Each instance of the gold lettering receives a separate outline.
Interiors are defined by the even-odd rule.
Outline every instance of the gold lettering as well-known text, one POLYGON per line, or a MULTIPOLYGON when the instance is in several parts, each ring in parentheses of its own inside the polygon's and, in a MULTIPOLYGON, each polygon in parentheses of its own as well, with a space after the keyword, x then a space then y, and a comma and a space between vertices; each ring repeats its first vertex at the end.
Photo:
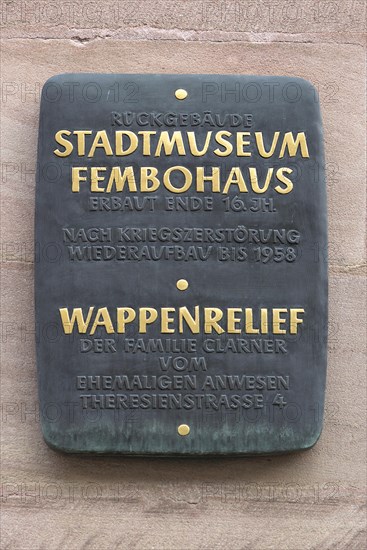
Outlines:
POLYGON ((156 177, 158 173, 158 169, 154 167, 141 167, 140 188, 141 192, 152 192, 158 189, 160 182, 157 177, 156 177), (153 182, 149 187, 148 182, 153 182))
POLYGON ((282 313, 286 313, 288 309, 284 308, 274 308, 273 311, 273 334, 286 334, 286 330, 285 329, 281 329, 280 326, 286 322, 286 319, 280 317, 281 312, 282 313))
POLYGON ((204 331, 206 333, 212 333, 213 329, 219 334, 224 333, 224 329, 217 323, 223 318, 223 312, 221 309, 213 307, 204 308, 204 324, 205 322, 204 331))
POLYGON ((191 332, 196 334, 200 332, 199 317, 199 306, 194 306, 195 317, 192 317, 191 313, 188 311, 187 307, 179 307, 179 331, 181 334, 184 330, 183 323, 184 320, 191 331, 191 332))
POLYGON ((245 311, 246 319, 246 323, 245 328, 246 326, 245 332, 249 334, 259 334, 259 329, 254 328, 253 323, 253 312, 251 308, 246 308, 245 311))
POLYGON ((191 154, 194 156, 202 156, 207 152, 209 145, 212 133, 212 131, 208 131, 207 134, 204 146, 200 151, 197 147, 196 138, 195 132, 187 132, 188 140, 191 154))
POLYGON ((81 170, 87 171, 87 167, 72 167, 72 192, 79 192, 80 190, 80 182, 84 182, 88 180, 86 176, 81 176, 80 173, 81 170))
POLYGON ((261 324, 261 333, 264 334, 268 333, 268 310, 264 308, 261 308, 260 310, 261 324))
POLYGON ((150 156, 151 154, 151 141, 150 136, 155 135, 156 135, 157 131, 139 131, 138 134, 143 136, 143 155, 146 156, 150 156))
POLYGON ((85 136, 87 135, 91 135, 93 131, 87 130, 77 130, 73 132, 77 137, 77 146, 78 156, 82 156, 85 155, 85 136))
POLYGON ((250 132, 237 132, 236 140, 237 148, 237 156, 240 157, 248 157, 252 155, 252 153, 250 152, 246 152, 244 151, 244 147, 250 145, 250 141, 244 139, 245 137, 250 135, 250 132))
POLYGON ((97 131, 96 135, 93 141, 92 146, 89 152, 88 156, 89 158, 94 156, 95 150, 98 148, 103 148, 106 155, 108 156, 112 156, 113 154, 112 150, 107 134, 105 130, 100 130, 102 131, 97 131))
POLYGON ((137 135, 133 132, 129 131, 116 131, 115 138, 115 144, 116 156, 124 156, 128 155, 132 153, 137 149, 138 145, 138 139, 137 135), (127 136, 130 140, 130 144, 126 150, 123 149, 123 136, 127 136))
POLYGON ((227 156, 231 154, 233 150, 233 145, 228 141, 223 138, 232 136, 231 132, 227 131, 220 131, 216 133, 215 140, 218 144, 224 147, 224 151, 218 148, 213 151, 217 156, 227 156))
POLYGON ((274 188, 278 193, 282 194, 286 194, 290 192, 293 188, 293 182, 288 178, 284 175, 284 172, 291 174, 294 170, 286 167, 282 167, 277 170, 276 175, 277 179, 282 183, 283 183, 287 186, 284 188, 278 185, 274 188))
POLYGON ((59 130, 55 135, 55 140, 58 144, 63 146, 66 149, 63 151, 58 150, 60 149, 56 149, 53 151, 56 156, 62 157, 66 157, 70 155, 73 150, 73 146, 71 142, 69 142, 65 137, 64 139, 63 135, 70 136, 71 132, 67 130, 59 130))
POLYGON ((176 308, 170 307, 163 307, 165 308, 161 308, 161 333, 174 333, 175 329, 170 327, 169 324, 174 323, 174 318, 170 317, 169 314, 170 312, 174 312, 176 308))
POLYGON ((242 173, 239 167, 233 167, 228 177, 223 190, 222 192, 223 194, 228 193, 228 190, 231 185, 237 185, 239 189, 240 192, 248 192, 242 173))
POLYGON ((174 131, 170 137, 168 131, 163 131, 160 135, 155 154, 155 158, 161 155, 162 147, 164 150, 164 154, 168 156, 171 155, 175 146, 177 147, 177 151, 179 155, 184 155, 186 154, 185 150, 181 131, 174 131))
POLYGON ((82 308, 73 308, 71 320, 67 308, 59 308, 61 318, 63 327, 65 334, 71 334, 75 324, 77 322, 78 332, 83 334, 86 333, 94 308, 93 306, 90 306, 88 312, 86 319, 84 319, 82 308))
POLYGON ((236 325, 241 322, 241 318, 236 317, 235 314, 237 313, 241 313, 243 309, 239 308, 228 308, 227 313, 228 319, 227 324, 228 322, 228 328, 227 332, 230 333, 241 333, 241 329, 239 326, 237 329, 236 325))
POLYGON ((146 329, 148 324, 153 324, 151 323, 155 322, 158 317, 158 313, 156 309, 149 307, 142 307, 144 308, 139 308, 139 332, 142 333, 146 333, 147 331, 146 329))
POLYGON ((108 169, 105 167, 91 167, 91 192, 101 192, 105 191, 105 188, 102 188, 98 186, 98 182, 104 180, 106 176, 101 176, 97 173, 100 171, 105 171, 108 169))
POLYGON ((212 192, 220 192, 220 172, 219 167, 212 167, 212 175, 205 175, 204 173, 205 167, 197 167, 197 172, 196 177, 197 179, 196 184, 197 192, 204 192, 204 181, 208 181, 212 182, 211 189, 212 192))
POLYGON ((302 324, 303 323, 303 319, 299 319, 298 317, 298 313, 305 313, 305 310, 301 308, 291 308, 290 311, 290 334, 297 334, 298 330, 298 324, 302 324))
POLYGON ((136 314, 135 310, 129 307, 118 307, 117 310, 117 332, 120 333, 125 333, 125 327, 127 323, 131 323, 135 318, 136 314))
POLYGON ((270 149, 268 153, 265 149, 265 148, 263 140, 263 136, 262 132, 255 132, 255 137, 258 151, 260 155, 264 158, 269 158, 273 155, 279 138, 280 133, 281 132, 277 131, 274 134, 272 144, 270 149))
POLYGON ((112 168, 110 176, 106 190, 106 192, 111 192, 113 186, 115 183, 116 192, 121 192, 124 188, 126 180, 129 191, 136 192, 137 188, 134 173, 132 166, 129 166, 124 169, 124 171, 122 175, 120 167, 114 167, 112 168))
POLYGON ((294 139, 292 132, 287 132, 284 136, 279 156, 279 158, 283 158, 285 153, 286 148, 288 148, 288 152, 289 156, 295 156, 299 146, 301 150, 301 156, 305 158, 309 158, 308 148, 305 133, 300 131, 294 139))
POLYGON ((90 332, 90 336, 94 334, 97 327, 98 326, 104 326, 107 333, 113 333, 114 331, 113 325, 107 307, 102 307, 104 308, 99 308, 94 321, 92 328, 90 332))
POLYGON ((249 171, 251 186, 254 192, 260 194, 266 192, 270 184, 271 179, 273 174, 273 168, 268 168, 267 173, 267 174, 264 186, 261 188, 258 183, 258 179, 257 170, 255 167, 251 167, 250 166, 249 171))
POLYGON ((175 166, 170 168, 164 173, 163 180, 164 186, 170 191, 174 193, 182 193, 186 191, 190 188, 192 181, 192 175, 190 170, 182 166, 175 166), (172 185, 170 178, 171 173, 176 170, 181 172, 184 174, 185 178, 184 184, 181 188, 177 188, 172 185))

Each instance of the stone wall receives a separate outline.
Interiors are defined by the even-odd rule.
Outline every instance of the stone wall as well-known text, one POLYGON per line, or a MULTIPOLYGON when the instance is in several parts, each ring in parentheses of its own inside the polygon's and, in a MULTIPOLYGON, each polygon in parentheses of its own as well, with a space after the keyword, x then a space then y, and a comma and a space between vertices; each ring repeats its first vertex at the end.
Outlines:
POLYGON ((365 441, 365 284, 364 273, 365 117, 365 2, 356 0, 289 2, 189 1, 64 2, 16 0, 2 3, 1 110, 1 157, 2 219, 1 258, 3 303, 1 313, 2 343, 1 379, 2 401, 2 549, 13 549, 148 548, 183 549, 357 549, 364 547, 365 441), (47 78, 59 72, 227 73, 301 76, 312 81, 319 90, 325 130, 330 248, 330 308, 329 359, 325 422, 321 439, 311 451, 287 456, 254 458, 202 459, 170 459, 62 456, 49 449, 42 439, 38 418, 34 333, 33 266, 33 237, 36 153, 40 88, 47 78))

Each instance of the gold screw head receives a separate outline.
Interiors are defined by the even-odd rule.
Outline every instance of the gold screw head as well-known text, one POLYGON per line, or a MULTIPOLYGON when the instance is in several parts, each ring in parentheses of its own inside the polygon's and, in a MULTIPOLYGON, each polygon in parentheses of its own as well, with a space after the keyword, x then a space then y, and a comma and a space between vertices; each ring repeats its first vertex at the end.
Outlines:
POLYGON ((187 280, 185 279, 181 279, 177 281, 176 286, 178 290, 182 291, 187 290, 187 289, 189 286, 189 284, 187 280))
POLYGON ((187 99, 188 93, 186 90, 182 89, 178 89, 175 91, 175 95, 176 99, 181 100, 187 99))
POLYGON ((190 431, 190 427, 186 424, 181 424, 177 429, 179 435, 184 436, 185 436, 189 435, 190 431))

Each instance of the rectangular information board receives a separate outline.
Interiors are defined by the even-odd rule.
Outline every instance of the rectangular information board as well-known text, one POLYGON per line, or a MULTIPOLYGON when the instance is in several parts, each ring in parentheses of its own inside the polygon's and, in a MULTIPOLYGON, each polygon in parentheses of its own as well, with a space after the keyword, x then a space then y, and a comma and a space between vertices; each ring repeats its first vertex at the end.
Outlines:
POLYGON ((46 441, 53 448, 69 452, 177 455, 278 453, 310 448, 321 433, 326 371, 327 298, 327 225, 322 126, 317 95, 311 83, 299 78, 231 75, 181 75, 65 74, 52 77, 43 87, 40 117, 36 201, 36 299, 37 353, 42 430, 46 441))

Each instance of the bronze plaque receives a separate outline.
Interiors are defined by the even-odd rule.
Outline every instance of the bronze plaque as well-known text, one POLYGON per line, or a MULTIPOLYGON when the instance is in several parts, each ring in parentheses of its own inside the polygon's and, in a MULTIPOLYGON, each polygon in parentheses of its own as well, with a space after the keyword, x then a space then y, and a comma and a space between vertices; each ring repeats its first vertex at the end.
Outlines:
POLYGON ((327 227, 322 126, 317 94, 311 83, 298 78, 269 76, 68 74, 52 77, 43 87, 40 118, 36 202, 36 296, 37 352, 42 428, 46 442, 55 449, 71 452, 178 455, 283 453, 312 447, 321 433, 326 369, 327 297, 327 227))

